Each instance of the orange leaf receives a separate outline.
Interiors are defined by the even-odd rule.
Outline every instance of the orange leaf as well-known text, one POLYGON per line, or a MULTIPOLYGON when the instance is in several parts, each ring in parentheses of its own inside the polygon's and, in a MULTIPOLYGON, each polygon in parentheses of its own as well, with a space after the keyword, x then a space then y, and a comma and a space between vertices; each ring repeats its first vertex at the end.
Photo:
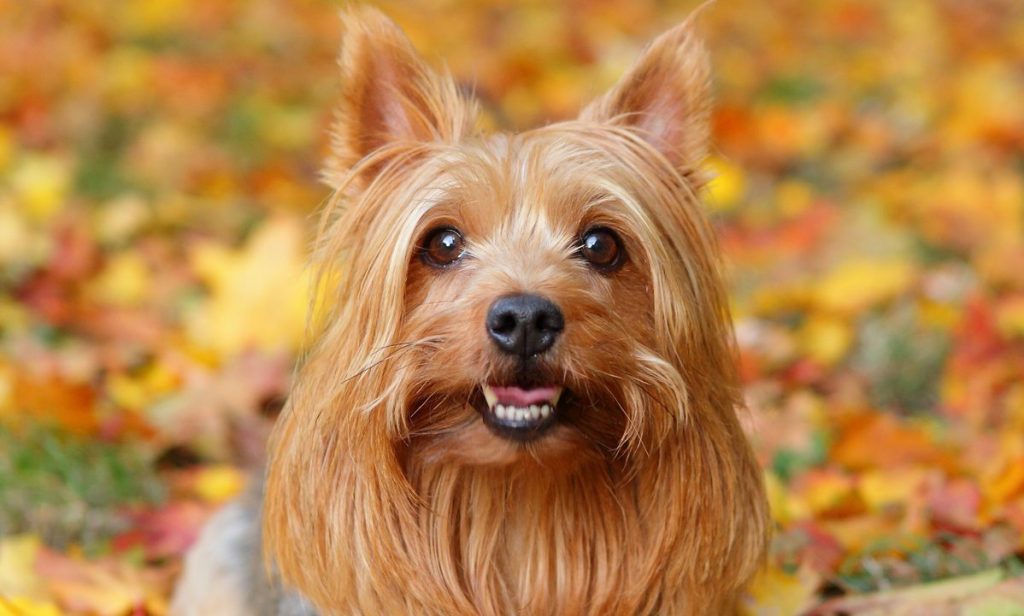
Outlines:
POLYGON ((94 434, 99 424, 94 412, 95 393, 90 385, 69 382, 56 376, 41 377, 15 370, 11 397, 10 408, 16 413, 18 418, 29 418, 45 422, 55 422, 67 430, 80 434, 94 434))
POLYGON ((902 422, 891 416, 877 413, 867 413, 858 416, 841 427, 840 434, 831 451, 831 460, 852 469, 887 468, 916 465, 935 466, 946 469, 955 466, 948 446, 941 446, 922 428, 902 422))

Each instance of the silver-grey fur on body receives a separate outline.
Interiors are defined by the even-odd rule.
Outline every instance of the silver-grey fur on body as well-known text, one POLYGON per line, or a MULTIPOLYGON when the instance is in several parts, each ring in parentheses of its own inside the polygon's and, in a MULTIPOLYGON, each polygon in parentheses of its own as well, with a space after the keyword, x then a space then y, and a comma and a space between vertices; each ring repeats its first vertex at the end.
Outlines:
POLYGON ((262 490, 256 488, 239 500, 225 506, 204 527, 197 541, 185 558, 185 568, 176 588, 171 607, 171 616, 317 616, 316 612, 308 601, 295 592, 284 589, 276 577, 267 575, 261 554, 260 517, 262 490))

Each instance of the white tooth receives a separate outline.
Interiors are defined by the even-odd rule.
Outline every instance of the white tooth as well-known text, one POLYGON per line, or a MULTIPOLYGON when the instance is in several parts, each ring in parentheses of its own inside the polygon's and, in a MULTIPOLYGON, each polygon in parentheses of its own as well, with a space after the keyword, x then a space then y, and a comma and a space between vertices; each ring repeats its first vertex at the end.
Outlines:
POLYGON ((539 418, 540 414, 540 408, 536 405, 530 405, 529 410, 532 419, 535 420, 539 418))
POLYGON ((506 414, 506 409, 503 405, 497 404, 494 411, 498 418, 505 418, 506 414))
POLYGON ((551 413, 551 408, 549 405, 545 404, 540 408, 540 412, 543 417, 548 417, 551 413))
POLYGON ((556 406, 564 388, 557 388, 555 393, 551 400, 551 405, 552 407, 556 406))
POLYGON ((528 410, 521 408, 516 408, 516 419, 521 421, 527 419, 528 415, 528 410))
POLYGON ((484 396, 488 406, 493 409, 497 400, 496 395, 491 387, 485 385, 482 388, 484 396))

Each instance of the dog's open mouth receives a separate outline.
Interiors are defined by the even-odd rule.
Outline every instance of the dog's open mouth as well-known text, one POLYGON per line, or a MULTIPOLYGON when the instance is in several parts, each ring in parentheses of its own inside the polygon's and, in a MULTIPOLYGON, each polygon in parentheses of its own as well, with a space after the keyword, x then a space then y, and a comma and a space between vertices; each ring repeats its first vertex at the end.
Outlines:
POLYGON ((486 425, 501 436, 515 440, 525 441, 536 437, 556 422, 558 400, 562 397, 563 388, 559 386, 550 386, 527 388, 516 386, 483 385, 480 389, 479 401, 476 405, 481 414, 486 425))

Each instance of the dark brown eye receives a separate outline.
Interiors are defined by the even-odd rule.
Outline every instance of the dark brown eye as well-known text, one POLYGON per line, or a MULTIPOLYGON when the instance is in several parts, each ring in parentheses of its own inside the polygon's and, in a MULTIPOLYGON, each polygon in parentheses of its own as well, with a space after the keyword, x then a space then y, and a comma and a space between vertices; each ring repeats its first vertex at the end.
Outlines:
POLYGON ((618 268, 624 261, 625 255, 621 240, 615 232, 607 228, 599 227, 587 230, 581 237, 580 242, 579 254, 596 269, 605 272, 609 272, 618 268))
POLYGON ((457 229, 449 227, 443 227, 430 232, 423 243, 421 249, 421 256, 425 263, 431 266, 441 268, 449 266, 461 259, 464 253, 464 239, 457 229))

